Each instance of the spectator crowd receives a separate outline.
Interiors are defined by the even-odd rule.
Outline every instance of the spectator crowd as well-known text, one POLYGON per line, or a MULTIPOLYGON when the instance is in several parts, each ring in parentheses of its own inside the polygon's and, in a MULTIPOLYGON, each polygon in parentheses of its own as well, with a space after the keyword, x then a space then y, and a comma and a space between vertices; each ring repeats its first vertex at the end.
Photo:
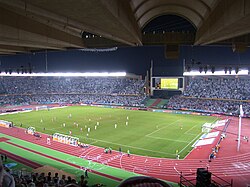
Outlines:
POLYGON ((225 78, 219 77, 213 78, 199 77, 195 77, 190 80, 185 91, 183 95, 188 97, 205 98, 229 99, 240 100, 250 100, 250 79, 248 78, 234 78, 236 77, 230 78, 225 78))
POLYGON ((126 78, 100 77, 52 77, 1 77, 0 90, 0 105, 5 105, 9 104, 13 105, 38 103, 39 104, 62 103, 80 103, 78 102, 89 104, 107 104, 131 106, 142 106, 141 102, 146 98, 143 92, 144 82, 145 81, 126 78))
MULTIPOLYGON (((145 106, 142 104, 146 96, 143 90, 145 83, 143 80, 115 77, 0 77, 0 105, 23 105, 36 104, 67 103, 103 104, 110 105, 133 106, 145 106)), ((169 102, 164 108, 189 110, 203 112, 239 114, 239 105, 243 104, 243 109, 246 115, 250 115, 250 103, 246 101, 250 99, 250 81, 249 77, 242 77, 238 78, 232 77, 205 77, 199 76, 195 77, 188 77, 183 95, 170 98, 169 102)))
POLYGON ((190 79, 184 92, 182 96, 175 96, 170 99, 168 104, 167 104, 166 108, 175 109, 177 110, 180 109, 205 112, 220 113, 226 113, 230 114, 235 115, 239 114, 239 105, 243 105, 244 114, 249 115, 250 113, 250 103, 246 101, 250 99, 250 80, 248 77, 242 78, 233 78, 217 77, 213 78, 209 77, 210 78, 204 77, 195 77, 190 79))

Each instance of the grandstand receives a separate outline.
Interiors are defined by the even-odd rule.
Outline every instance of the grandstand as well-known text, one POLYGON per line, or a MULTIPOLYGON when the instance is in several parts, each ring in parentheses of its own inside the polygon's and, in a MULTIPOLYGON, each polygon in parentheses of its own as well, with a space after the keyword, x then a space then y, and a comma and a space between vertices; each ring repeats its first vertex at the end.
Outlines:
MULTIPOLYGON (((97 78, 93 77, 89 78, 73 77, 38 77, 35 76, 27 78, 7 77, 2 77, 2 85, 4 93, 1 105, 6 109, 15 111, 26 110, 32 108, 38 112, 41 109, 50 110, 51 107, 76 104, 113 106, 117 107, 121 106, 126 107, 135 107, 146 109, 143 103, 151 103, 150 106, 157 101, 146 98, 143 92, 144 82, 140 80, 132 80, 125 78, 97 78), (15 107, 11 109, 10 105, 15 107), (25 107, 21 106, 29 105, 25 107)), ((93 139, 84 138, 85 143, 92 143, 91 148, 82 151, 81 148, 72 148, 63 146, 59 143, 52 142, 53 148, 46 143, 46 135, 42 134, 40 143, 35 139, 20 132, 18 128, 8 130, 1 128, 2 144, 4 149, 0 150, 2 154, 6 154, 14 159, 18 160, 25 164, 26 161, 9 151, 11 145, 34 153, 44 157, 43 152, 50 152, 51 148, 70 155, 72 150, 75 157, 81 157, 88 160, 102 164, 108 163, 108 165, 124 169, 128 171, 151 176, 170 181, 178 182, 179 172, 189 173, 184 166, 188 161, 189 158, 202 160, 201 164, 195 164, 194 167, 205 167, 206 159, 211 153, 211 149, 219 145, 222 150, 228 150, 225 144, 228 140, 220 139, 222 134, 227 134, 228 137, 237 137, 233 132, 235 120, 233 117, 232 121, 225 126, 225 123, 204 123, 199 130, 195 126, 185 127, 181 124, 173 126, 173 128, 178 127, 180 132, 184 128, 184 133, 178 137, 191 136, 195 136, 194 131, 206 133, 187 144, 196 148, 186 155, 184 160, 176 160, 178 167, 176 165, 173 171, 167 168, 163 170, 161 167, 168 165, 171 160, 161 158, 143 157, 137 155, 133 155, 133 159, 137 159, 137 164, 135 165, 123 155, 123 157, 116 151, 110 155, 105 155, 102 148, 93 146, 95 145, 106 146, 111 145, 111 140, 105 140, 100 145, 97 141, 102 141, 98 135, 93 139), (24 148, 24 144, 15 142, 20 139, 48 148, 47 150, 36 148, 37 152, 33 150, 32 145, 28 148, 24 148), (161 168, 162 172, 167 174, 165 178, 157 172, 161 168), (8 142, 11 137, 19 138, 13 142, 8 142), (209 128, 204 129, 206 124, 209 124, 209 128), (153 174, 146 174, 150 171, 153 174), (202 149, 202 154, 198 152, 202 149)), ((199 112, 199 115, 223 114, 232 115, 237 115, 238 109, 238 104, 243 104, 243 108, 245 113, 245 118, 249 115, 248 100, 237 100, 243 98, 248 98, 248 81, 247 77, 237 80, 223 76, 220 80, 223 82, 223 88, 224 92, 218 92, 216 99, 213 91, 221 87, 217 77, 197 77, 187 80, 187 86, 182 96, 173 96, 169 101, 167 105, 168 109, 180 110, 184 110, 183 115, 192 114, 189 111, 199 112), (241 90, 238 95, 234 94, 236 89, 241 90), (200 88, 199 84, 205 86, 200 88), (203 92, 205 88, 207 92, 203 92)), ((160 126, 160 128, 156 126, 156 130, 146 134, 146 138, 153 138, 162 143, 168 139, 161 135, 166 129, 165 133, 170 132, 168 137, 172 136, 175 131, 171 131, 171 127, 160 126)), ((52 123, 43 118, 43 121, 48 124, 44 133, 51 133, 50 128, 55 125, 55 129, 60 129, 55 124, 55 117, 53 117, 52 123)), ((90 166, 88 162, 87 167, 91 168, 89 172, 99 175, 104 175, 99 173, 107 170, 102 169, 99 171, 102 166, 90 166)), ((32 167, 42 167, 46 162, 42 162, 35 161, 33 157, 27 157, 25 152, 21 154, 34 162, 32 167)), ((224 159, 223 155, 229 151, 219 151, 216 159, 211 163, 219 163, 224 159)), ((75 165, 69 160, 64 164, 73 165, 77 180, 79 179, 78 169, 81 165, 75 165)), ((221 173, 216 171, 219 168, 211 166, 210 170, 215 175, 213 180, 217 180, 217 176, 221 177, 221 173)), ((2 116, 3 119, 7 118, 14 120, 14 124, 19 124, 18 119, 24 121, 22 117, 14 118, 2 116)), ((42 131, 41 122, 35 115, 32 120, 40 121, 40 125, 33 122, 36 127, 42 131)), ((63 162, 63 157, 56 159, 56 153, 48 158, 63 162)), ((138 154, 144 155, 149 150, 142 147, 138 154)), ((230 177, 234 174, 228 174, 228 177, 223 177, 227 184, 230 184, 230 177)), ((170 112, 169 110, 147 109, 158 112, 170 112)), ((166 102, 169 100, 158 99, 158 104, 166 102)), ((163 154, 165 153, 156 149, 154 153, 163 154)), ((248 137, 250 134, 244 132, 242 137, 248 137)), ((110 182, 100 178, 100 181, 111 184, 110 182)), ((145 128, 148 122, 144 122, 145 130, 152 128, 150 127, 145 128)), ((21 127, 27 127, 28 120, 21 127)), ((148 147, 155 146, 148 144, 144 144, 148 147)), ((67 172, 72 173, 70 169, 65 169, 67 172)), ((243 148, 246 155, 248 149, 243 148)), ((186 140, 178 139, 179 143, 186 140)), ((118 118, 124 118, 116 113, 118 118)), ((179 115, 183 112, 175 111, 179 115)), ((124 174, 124 176, 131 176, 131 174, 124 174)), ((136 149, 132 148, 133 152, 136 153, 136 149)), ((177 121, 182 119, 177 116, 177 121)), ((133 121, 128 123, 133 126, 133 121)), ((116 144, 121 145, 116 139, 116 144)), ((74 117, 78 113, 72 113, 74 117)), ((78 124, 78 118, 74 118, 78 124)), ((117 181, 123 180, 118 177, 117 181)), ((136 120, 137 127, 140 126, 136 120)), ((246 146, 244 141, 242 147, 246 146)), ((124 117, 126 112, 122 112, 124 117)), ((50 163, 54 167, 59 167, 50 163)), ((173 145, 178 146, 177 142, 173 145)), ((84 123, 90 125, 90 122, 84 123)), ((181 177, 185 178, 186 174, 181 177)), ((93 181, 88 181, 93 184, 93 181)))
POLYGON ((242 103, 245 113, 246 117, 250 115, 250 106, 249 101, 250 97, 250 81, 249 76, 245 76, 236 78, 229 76, 214 77, 212 76, 198 76, 191 78, 187 81, 187 85, 186 89, 183 94, 184 95, 172 97, 169 102, 166 106, 168 108, 180 110, 187 110, 203 112, 215 113, 231 115, 239 115, 239 107, 242 103))
POLYGON ((67 1, 57 0, 48 1, 40 0, 0 0, 0 183, 0 187, 70 186, 81 187, 185 187, 250 187, 250 181, 250 70, 249 66, 250 26, 250 0, 240 0, 96 0, 67 1))
POLYGON ((2 77, 1 85, 3 92, 0 96, 0 104, 5 105, 12 104, 10 105, 39 104, 64 103, 74 103, 97 104, 106 104, 128 106, 143 106, 142 102, 145 98, 145 94, 143 92, 144 82, 145 81, 127 78, 110 78, 76 77, 28 77, 30 78, 22 77, 2 77))

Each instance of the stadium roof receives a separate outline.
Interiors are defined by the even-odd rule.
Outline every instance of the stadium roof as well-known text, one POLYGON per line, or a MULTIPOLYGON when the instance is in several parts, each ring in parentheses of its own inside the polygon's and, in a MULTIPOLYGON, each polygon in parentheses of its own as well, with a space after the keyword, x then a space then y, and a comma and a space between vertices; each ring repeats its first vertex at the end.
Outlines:
MULTIPOLYGON (((59 0, 0 0, 0 54, 14 54, 20 52, 25 52, 48 49, 63 50, 70 48, 106 47, 122 45, 127 46, 138 46, 151 43, 155 44, 155 41, 145 39, 142 31, 149 22, 162 15, 176 15, 186 19, 196 28, 194 37, 189 40, 183 35, 185 39, 179 37, 179 44, 183 43, 204 45, 224 41, 230 39, 229 43, 248 43, 248 34, 250 30, 250 2, 243 0, 143 0, 69 0, 65 1, 59 0), (87 38, 83 37, 83 33, 89 33, 93 34, 92 41, 99 37, 99 43, 95 41, 91 43, 87 38), (237 38, 242 35, 244 38, 237 38)), ((165 40, 166 44, 171 41, 165 40)))

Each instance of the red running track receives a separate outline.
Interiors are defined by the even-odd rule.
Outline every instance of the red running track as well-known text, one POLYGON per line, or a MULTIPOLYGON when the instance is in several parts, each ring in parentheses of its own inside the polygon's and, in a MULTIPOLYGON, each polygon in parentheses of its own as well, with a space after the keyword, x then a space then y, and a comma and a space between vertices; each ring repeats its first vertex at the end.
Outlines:
MULTIPOLYGON (((228 181, 232 180, 235 187, 244 187, 250 184, 250 143, 242 141, 241 150, 237 153, 236 148, 237 143, 235 140, 235 135, 232 133, 237 133, 237 118, 232 118, 232 122, 229 126, 227 131, 231 133, 227 135, 226 139, 221 144, 221 148, 216 159, 211 162, 208 162, 208 154, 211 150, 211 146, 207 147, 194 149, 187 157, 186 159, 181 160, 162 158, 155 158, 136 155, 132 155, 129 157, 126 155, 121 155, 115 151, 111 154, 105 154, 102 148, 94 146, 85 149, 55 142, 50 145, 46 145, 46 137, 38 140, 34 137, 29 135, 25 135, 23 129, 16 128, 10 129, 0 127, 1 132, 8 135, 24 140, 68 154, 90 160, 107 165, 123 169, 129 171, 158 178, 175 182, 179 182, 179 172, 182 172, 184 175, 196 172, 197 168, 207 168, 214 174, 228 181), (200 156, 198 159, 197 156, 200 152, 200 156)), ((243 135, 246 135, 250 137, 250 124, 250 119, 243 119, 243 124, 242 129, 243 135)))

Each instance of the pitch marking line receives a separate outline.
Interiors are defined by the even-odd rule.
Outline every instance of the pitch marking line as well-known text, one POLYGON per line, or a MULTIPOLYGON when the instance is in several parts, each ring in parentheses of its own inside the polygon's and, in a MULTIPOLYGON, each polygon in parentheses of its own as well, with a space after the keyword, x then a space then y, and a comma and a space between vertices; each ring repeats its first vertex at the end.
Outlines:
POLYGON ((156 130, 150 133, 145 135, 145 136, 149 136, 157 132, 170 126, 171 125, 172 125, 181 120, 180 118, 179 120, 177 120, 169 124, 168 124, 163 127, 156 130))
POLYGON ((156 151, 148 149, 140 148, 141 147, 130 146, 128 145, 115 143, 103 140, 96 139, 92 138, 86 138, 86 139, 98 141, 111 144, 115 145, 124 146, 132 148, 146 151, 150 152, 163 154, 170 155, 176 155, 174 154, 169 153, 158 151, 156 151))
POLYGON ((185 150, 193 141, 197 139, 197 137, 198 137, 202 134, 204 133, 202 131, 201 133, 197 135, 194 139, 190 141, 191 142, 184 147, 184 148, 179 151, 179 154, 185 150))
POLYGON ((145 135, 147 136, 145 137, 156 139, 166 140, 176 142, 188 143, 191 141, 186 141, 171 139, 158 137, 145 135))
POLYGON ((197 134, 187 133, 197 126, 198 125, 196 125, 194 126, 185 132, 184 134, 189 135, 195 135, 197 134))
POLYGON ((90 141, 89 145, 92 145, 98 142, 98 140, 95 140, 91 142, 90 141))
MULTIPOLYGON (((46 128, 46 130, 52 130, 52 131, 64 128, 65 127, 58 127, 56 128, 46 128)), ((42 129, 42 128, 41 127, 41 129, 42 129)))

